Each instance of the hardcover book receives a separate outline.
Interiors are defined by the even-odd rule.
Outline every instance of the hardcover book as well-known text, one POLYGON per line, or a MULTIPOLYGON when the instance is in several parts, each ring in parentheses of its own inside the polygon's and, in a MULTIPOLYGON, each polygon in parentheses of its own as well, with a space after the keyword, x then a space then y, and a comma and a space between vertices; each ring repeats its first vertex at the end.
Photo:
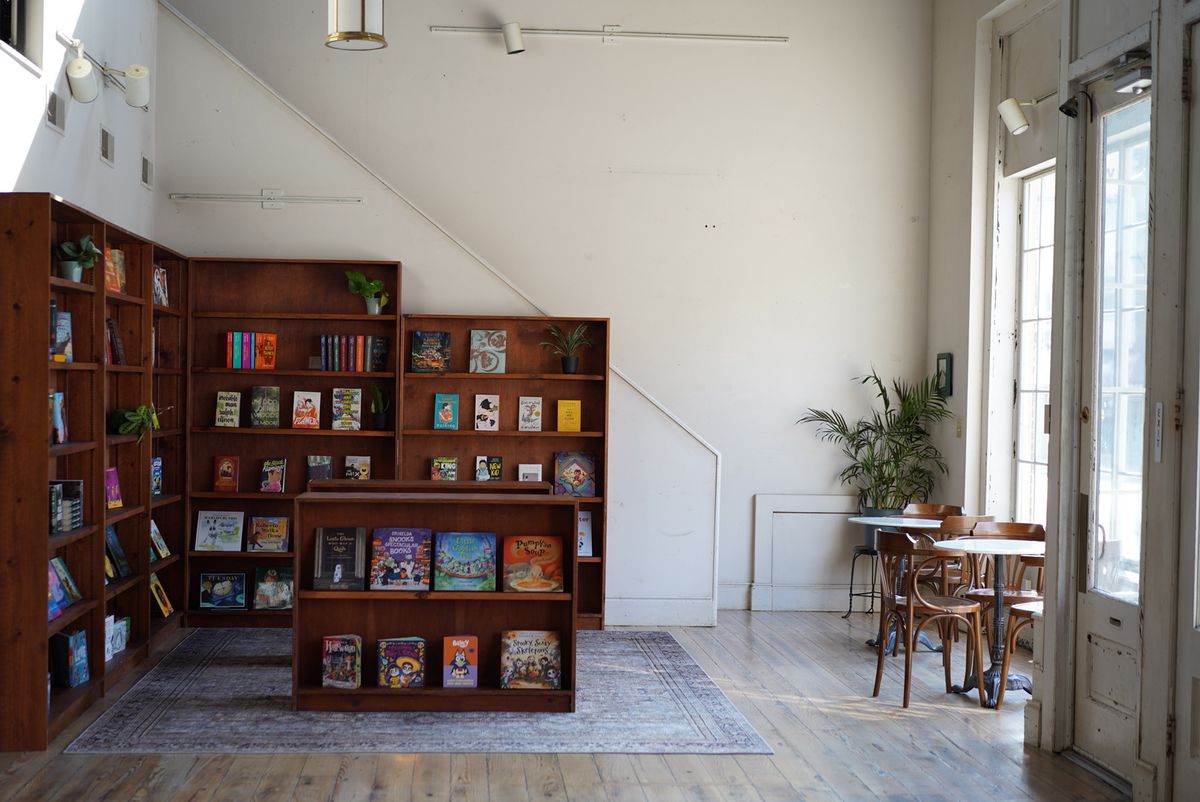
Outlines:
POLYGON ((255 333, 252 339, 253 349, 253 358, 252 365, 253 369, 266 370, 275 369, 277 358, 277 333, 255 333))
POLYGON ((241 609, 246 609, 246 573, 213 573, 201 572, 200 577, 200 591, 199 598, 200 608, 241 609))
POLYGON ((244 511, 198 511, 195 535, 195 551, 240 551, 242 544, 242 532, 244 524, 244 511))
POLYGON ((433 591, 494 591, 496 587, 496 537, 494 533, 469 532, 440 532, 436 534, 433 585, 433 591))
POLYGON ((424 687, 426 645, 424 639, 417 637, 379 639, 377 644, 378 656, 378 687, 389 688, 399 689, 424 687))
POLYGON ((520 396, 518 404, 518 431, 542 431, 542 397, 520 396))
POLYGON ((113 630, 113 648, 114 654, 118 653, 127 648, 131 622, 131 618, 127 616, 115 619, 113 630))
POLYGON ((377 335, 371 337, 368 351, 370 358, 370 365, 369 370, 372 372, 382 372, 386 370, 386 361, 388 352, 390 348, 390 337, 377 335))
POLYGON ((506 351, 507 334, 505 330, 476 330, 472 329, 470 335, 469 373, 505 373, 506 351))
POLYGON ((57 556, 50 559, 50 564, 54 571, 57 575, 63 590, 68 600, 68 606, 81 600, 82 596, 64 560, 61 556, 57 556))
POLYGON ((307 480, 309 481, 332 478, 332 455, 308 455, 306 459, 307 463, 307 480))
POLYGON ((477 394, 475 398, 474 421, 474 428, 478 431, 497 431, 499 427, 499 412, 500 396, 493 394, 477 394))
POLYGON ((280 428, 280 386, 254 386, 251 391, 250 420, 251 427, 260 428, 280 428))
POLYGON ((492 456, 480 455, 475 457, 475 475, 474 477, 476 481, 500 481, 502 478, 502 456, 492 456))
POLYGON ((285 552, 289 550, 289 518, 282 516, 252 516, 248 534, 247 551, 256 551, 285 552))
POLYGON ((63 521, 63 504, 62 487, 51 481, 48 486, 49 496, 49 515, 48 528, 51 535, 68 530, 63 521))
POLYGON ((253 609, 277 610, 291 609, 293 605, 294 587, 293 567, 257 567, 255 573, 255 587, 253 601, 253 609))
POLYGON ((292 428, 307 428, 316 429, 320 427, 320 415, 321 393, 312 391, 294 391, 294 395, 292 428))
POLYGON ((371 460, 370 456, 346 456, 344 466, 344 475, 346 479, 369 481, 371 472, 371 460))
POLYGON ((105 469, 105 500, 107 509, 114 509, 123 507, 123 503, 118 470, 116 467, 110 467, 105 469))
POLYGON ((336 388, 332 388, 332 430, 359 431, 361 427, 361 400, 362 392, 361 388, 336 388))
POLYGON ((151 518, 150 531, 150 539, 158 560, 164 559, 169 556, 171 553, 166 543, 156 522, 151 518))
POLYGON ((114 657, 113 646, 113 631, 115 627, 115 615, 111 614, 105 617, 104 625, 105 629, 104 646, 104 657, 106 663, 114 657))
POLYGON ((127 292, 125 257, 123 250, 105 247, 104 252, 105 274, 105 287, 106 291, 124 294, 127 292))
POLYGON ((356 689, 361 686, 362 660, 362 638, 357 635, 335 635, 323 637, 322 645, 322 687, 356 689))
MULTIPOLYGON (((159 612, 164 619, 168 617, 175 611, 156 572, 151 572, 149 585, 150 589, 150 594, 155 601, 159 612)), ((128 634, 128 624, 126 624, 125 632, 126 638, 128 634)))
POLYGON ((558 495, 572 495, 592 498, 596 495, 595 472, 595 455, 587 452, 555 452, 554 493, 558 495))
POLYGON ((367 530, 363 527, 353 528, 316 528, 315 561, 313 588, 319 590, 363 590, 366 571, 366 554, 367 530))
POLYGON ((578 514, 578 534, 577 555, 581 557, 587 557, 594 556, 593 551, 592 511, 580 511, 578 514))
POLYGON ((564 589, 562 539, 556 536, 532 535, 512 535, 504 538, 504 590, 522 592, 545 592, 560 591, 564 589))
POLYGON ((411 366, 412 372, 429 373, 444 373, 450 371, 451 337, 450 332, 419 331, 412 331, 411 366))
POLYGON ((61 687, 77 687, 88 682, 90 678, 88 663, 87 630, 80 629, 69 633, 57 633, 51 637, 49 646, 51 670, 54 685, 61 687))
POLYGON ((524 482, 538 482, 542 481, 542 465, 537 463, 531 464, 521 463, 518 467, 518 480, 524 482))
POLYGON ((438 393, 434 400, 434 416, 433 429, 438 430, 458 430, 459 395, 438 393))
POLYGON ((169 306, 169 296, 166 269, 154 265, 152 277, 152 298, 154 304, 162 306, 169 306))
POLYGON ((131 576, 133 572, 117 534, 115 526, 110 524, 105 527, 106 556, 108 556, 116 572, 113 578, 119 579, 131 576))
POLYGON ((65 393, 59 391, 49 392, 49 402, 51 433, 51 444, 61 444, 67 442, 68 438, 66 409, 65 408, 65 393))
POLYGON ((443 637, 443 688, 478 688, 478 637, 471 635, 457 635, 443 637))
POLYGON ((370 582, 370 590, 430 591, 431 546, 432 534, 430 529, 418 528, 388 528, 375 528, 372 534, 372 556, 370 582))
POLYGON ((151 487, 151 496, 162 496, 164 491, 163 468, 163 462, 162 457, 151 457, 150 465, 151 487))
POLYGON ((457 480, 458 457, 433 457, 431 463, 431 480, 453 481, 457 480))
POLYGON ((558 420, 557 430, 561 432, 581 432, 581 400, 559 400, 557 404, 558 420))
POLYGON ((217 395, 215 417, 215 426, 236 428, 240 426, 240 413, 241 393, 236 391, 218 391, 217 395))
POLYGON ((48 563, 48 621, 52 621, 60 615, 71 603, 53 565, 48 563))
POLYGON ((214 456, 213 490, 219 492, 237 492, 239 483, 239 469, 240 457, 232 455, 214 456))
POLYGON ((54 338, 51 353, 51 361, 73 363, 72 316, 71 312, 59 311, 54 315, 54 338))
POLYGON ((551 689, 556 690, 561 688, 561 657, 559 633, 554 631, 534 630, 506 630, 501 632, 501 668, 500 687, 507 689, 551 689))
POLYGON ((117 320, 110 318, 106 320, 106 345, 107 349, 106 354, 110 364, 121 365, 126 364, 126 354, 117 320))
POLYGON ((268 493, 285 493, 286 477, 286 458, 268 458, 263 460, 260 478, 259 492, 268 493))

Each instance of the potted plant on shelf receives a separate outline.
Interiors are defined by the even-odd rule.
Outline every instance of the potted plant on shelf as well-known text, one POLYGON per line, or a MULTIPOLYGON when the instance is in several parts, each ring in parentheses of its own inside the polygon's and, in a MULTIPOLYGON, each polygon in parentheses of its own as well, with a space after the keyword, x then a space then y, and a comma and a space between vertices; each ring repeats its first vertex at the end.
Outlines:
POLYGON ((556 325, 552 323, 546 326, 546 330, 549 334, 550 341, 544 341, 540 343, 541 347, 550 349, 553 354, 560 357, 563 374, 576 374, 578 367, 578 358, 574 353, 581 348, 594 346, 594 342, 586 335, 587 325, 582 323, 571 331, 565 332, 556 325))
POLYGON ((363 297, 366 303, 367 314, 374 315, 380 314, 389 301, 389 296, 384 290, 384 283, 382 279, 369 279, 361 271, 345 271, 350 291, 363 297))
MULTIPOLYGON (((152 405, 143 404, 133 409, 115 409, 108 413, 107 419, 109 432, 114 434, 127 435, 138 434, 137 443, 141 443, 148 431, 160 429, 157 409, 152 405)), ((165 413, 173 407, 167 407, 160 411, 165 413)))
POLYGON ((371 384, 369 388, 371 398, 370 401, 370 408, 373 418, 374 428, 379 431, 386 431, 388 428, 388 418, 387 413, 390 408, 390 399, 383 391, 382 387, 378 384, 371 384))
POLYGON ((102 251, 95 245, 91 234, 85 234, 77 241, 65 241, 59 244, 55 250, 58 258, 59 276, 65 279, 77 282, 82 281, 82 270, 91 269, 103 255, 102 251))

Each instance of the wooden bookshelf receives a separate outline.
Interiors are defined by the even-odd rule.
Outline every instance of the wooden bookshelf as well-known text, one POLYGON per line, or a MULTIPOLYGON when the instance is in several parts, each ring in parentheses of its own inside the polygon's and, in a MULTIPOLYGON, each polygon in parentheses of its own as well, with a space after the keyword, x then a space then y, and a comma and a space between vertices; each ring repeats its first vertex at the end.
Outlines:
MULTIPOLYGON (((196 521, 201 511, 242 511, 247 533, 255 516, 290 516, 293 499, 305 489, 308 455, 331 455, 335 474, 342 474, 345 456, 370 456, 372 477, 395 480, 399 458, 394 412, 388 412, 385 425, 377 428, 370 412, 370 385, 379 384, 394 407, 399 397, 398 369, 401 266, 396 262, 226 259, 208 258, 189 261, 189 344, 186 369, 188 412, 185 425, 187 542, 184 548, 186 626, 291 626, 291 616, 252 608, 255 567, 291 562, 291 553, 193 551, 196 521), (383 372, 325 371, 319 369, 320 342, 323 335, 371 335, 391 338, 383 372), (272 332, 278 336, 275 369, 241 369, 226 366, 228 331, 272 332), (246 573, 246 610, 200 608, 199 575, 205 572, 246 573), (362 389, 362 429, 357 431, 332 430, 332 390, 338 386, 362 389), (346 270, 357 270, 384 281, 390 302, 381 315, 367 315, 364 300, 348 291, 346 270), (266 428, 251 426, 251 399, 254 386, 274 386, 280 389, 280 427, 266 428), (320 429, 292 429, 293 392, 318 390, 321 394, 320 429), (238 492, 213 492, 213 458, 227 455, 239 457, 238 492), (284 493, 258 493, 261 464, 267 458, 287 459, 284 493), (239 427, 214 426, 217 391, 242 393, 239 427)), ((296 537, 293 520, 289 535, 296 537)))
POLYGON ((551 593, 502 592, 502 566, 498 563, 497 592, 314 591, 315 529, 322 527, 365 527, 369 534, 376 527, 406 526, 427 528, 438 531, 483 531, 496 533, 498 554, 506 535, 538 533, 563 537, 564 547, 574 541, 578 506, 574 497, 533 494, 495 494, 306 492, 294 502, 296 599, 290 623, 293 627, 293 708, 301 710, 419 711, 463 711, 467 710, 569 712, 575 709, 576 562, 571 549, 564 548, 564 591, 551 593), (550 630, 560 633, 562 681, 560 690, 517 690, 500 688, 500 632, 511 629, 550 630), (426 640, 426 688, 397 690, 377 688, 376 645, 380 638, 418 636, 426 640), (362 688, 349 690, 321 687, 323 636, 349 633, 363 638, 362 688), (479 687, 475 689, 447 689, 441 686, 442 638, 470 634, 479 638, 479 687))
POLYGON ((400 411, 401 466, 399 475, 402 480, 429 480, 434 456, 458 457, 460 477, 468 478, 476 455, 501 456, 505 483, 516 481, 520 463, 540 463, 543 478, 553 485, 555 452, 588 452, 595 455, 597 498, 579 497, 580 508, 592 514, 593 554, 586 562, 579 561, 578 628, 602 628, 604 608, 606 506, 605 502, 608 430, 609 320, 604 318, 437 315, 410 314, 403 317, 402 400, 400 411), (451 369, 445 373, 412 372, 410 360, 412 331, 442 331, 451 333, 451 369), (505 373, 473 373, 468 370, 472 329, 498 329, 507 331, 505 373), (580 350, 577 374, 562 373, 560 360, 538 344, 548 339, 546 328, 551 323, 568 332, 583 322, 595 347, 580 350), (500 395, 500 423, 498 432, 474 431, 472 414, 475 394, 500 395), (437 393, 459 394, 459 430, 433 430, 434 400, 437 393), (518 399, 522 396, 542 397, 542 431, 524 433, 518 429, 518 399), (582 401, 582 432, 557 432, 557 401, 569 399, 582 401))

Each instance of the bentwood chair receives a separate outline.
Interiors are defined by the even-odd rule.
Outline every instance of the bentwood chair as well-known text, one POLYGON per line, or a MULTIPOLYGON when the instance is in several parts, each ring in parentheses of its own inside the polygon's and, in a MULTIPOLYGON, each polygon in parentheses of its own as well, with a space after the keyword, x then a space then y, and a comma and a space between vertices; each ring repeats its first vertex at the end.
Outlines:
MULTIPOLYGON (((947 693, 951 692, 950 664, 952 644, 950 633, 959 621, 966 624, 969 637, 976 647, 967 651, 975 656, 975 670, 983 676, 980 605, 976 602, 949 595, 945 592, 934 594, 925 586, 929 577, 947 564, 967 557, 963 552, 927 549, 918 545, 914 538, 904 533, 881 530, 877 537, 881 576, 881 608, 876 677, 872 697, 879 696, 883 673, 889 625, 894 622, 897 628, 897 637, 892 648, 892 656, 896 655, 902 638, 905 649, 903 707, 908 708, 910 699, 913 652, 919 636, 925 625, 936 623, 942 642, 942 655, 947 693)), ((980 706, 986 706, 985 690, 979 687, 980 706)))
POLYGON ((1009 611, 1008 624, 1006 628, 1005 647, 996 701, 996 708, 1000 707, 1003 701, 1009 672, 1012 655, 1016 648, 1018 635, 1021 631, 1034 623, 1035 618, 1043 613, 1044 602, 1040 601, 1013 604, 1009 611))
MULTIPOLYGON (((1031 558, 1023 557, 1006 561, 1004 581, 1004 604, 1040 601, 1043 597, 1044 573, 1042 569, 1045 559, 1038 557, 1031 558), (1029 589, 1023 587, 1030 573, 1034 574, 1033 588, 1029 589)), ((972 535, 979 538, 1045 541, 1045 529, 1041 524, 983 521, 975 525, 972 535)), ((964 593, 964 597, 979 602, 987 610, 994 602, 991 571, 993 566, 993 558, 982 556, 973 561, 974 570, 971 587, 964 593)))
POLYGON ((925 503, 918 503, 914 502, 907 505, 903 510, 901 514, 908 517, 915 517, 931 519, 943 519, 948 516, 962 516, 962 506, 956 505, 925 503))

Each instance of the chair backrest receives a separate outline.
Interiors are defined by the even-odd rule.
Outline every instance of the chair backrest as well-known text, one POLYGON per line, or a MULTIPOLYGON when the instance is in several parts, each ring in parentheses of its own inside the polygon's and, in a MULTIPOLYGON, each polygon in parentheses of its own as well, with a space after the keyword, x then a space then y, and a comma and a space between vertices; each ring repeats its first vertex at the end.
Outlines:
POLYGON ((916 582, 928 582, 935 578, 940 582, 940 567, 948 560, 965 556, 962 552, 949 551, 924 547, 919 539, 903 532, 881 529, 877 531, 876 548, 879 558, 881 588, 884 599, 894 603, 898 591, 911 599, 916 582))
POLYGON ((914 503, 907 504, 902 512, 902 516, 936 519, 943 519, 948 516, 962 516, 962 506, 956 505, 925 503, 914 503))
MULTIPOLYGON (((1043 525, 1034 523, 984 521, 977 523, 973 531, 973 536, 978 538, 1022 540, 1044 542, 1046 533, 1043 525)), ((1040 592, 1044 582, 1042 567, 1030 565, 1022 558, 1006 560, 1004 581, 1007 588, 1016 588, 1023 585, 1027 567, 1037 571, 1035 586, 1040 592)), ((982 557, 976 561, 975 576, 979 578, 978 583, 985 586, 991 583, 991 570, 993 561, 991 557, 982 557)))
POLYGON ((943 519, 941 526, 934 535, 939 539, 946 539, 970 536, 977 525, 984 522, 994 522, 994 516, 976 516, 952 515, 943 519))
POLYGON ((1045 529, 1041 524, 1012 522, 997 522, 991 520, 978 522, 971 533, 976 537, 996 539, 1010 539, 1040 541, 1045 541, 1045 529))

